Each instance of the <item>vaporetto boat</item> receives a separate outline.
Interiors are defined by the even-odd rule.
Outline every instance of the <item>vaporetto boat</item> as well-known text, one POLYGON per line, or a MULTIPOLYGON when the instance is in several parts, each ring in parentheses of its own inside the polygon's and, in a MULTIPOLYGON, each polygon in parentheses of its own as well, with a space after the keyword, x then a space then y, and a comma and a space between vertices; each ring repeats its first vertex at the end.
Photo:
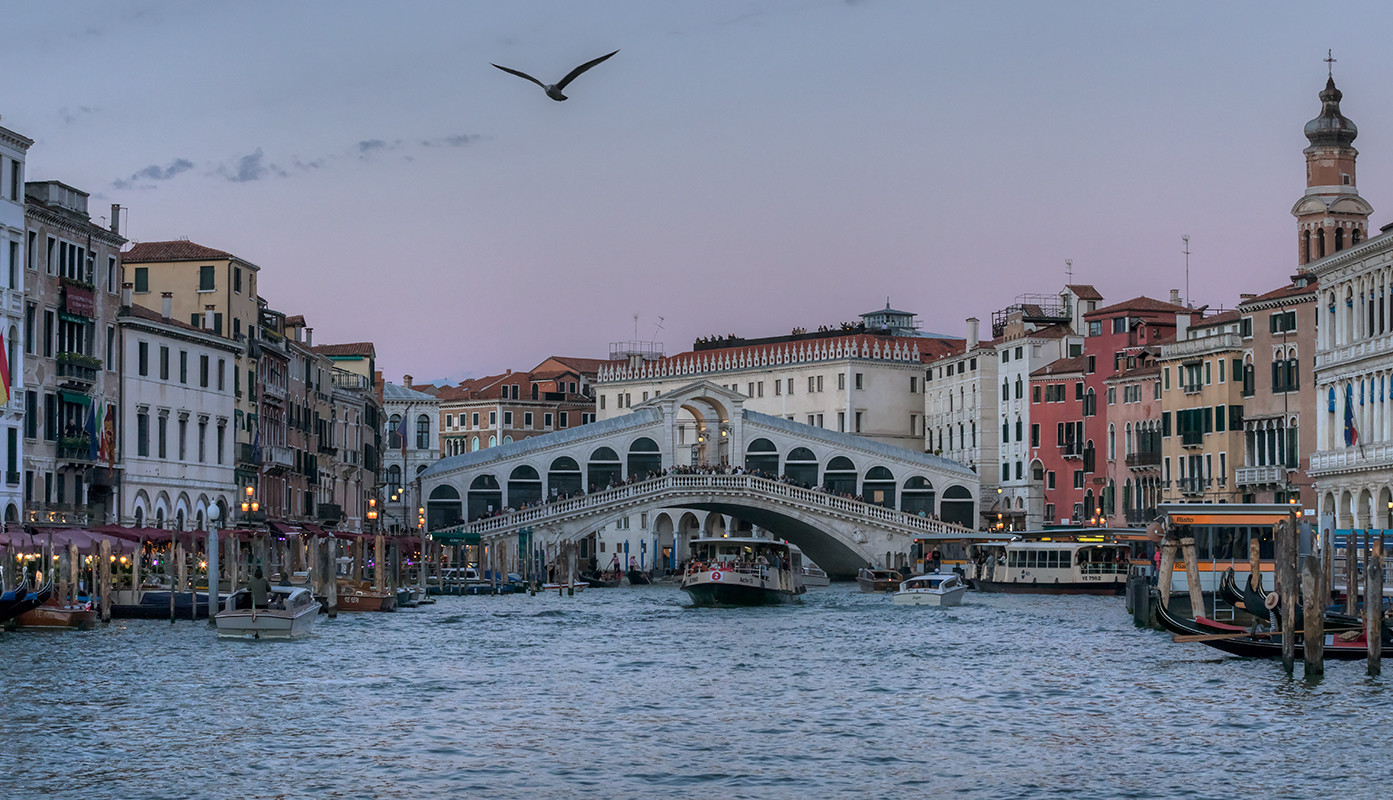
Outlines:
POLYGON ((788 544, 777 540, 745 537, 694 539, 691 544, 693 556, 680 587, 689 594, 695 606, 738 606, 771 605, 791 601, 806 592, 801 576, 801 553, 793 553, 788 544))
POLYGON ((1044 541, 1002 540, 973 544, 966 577, 977 591, 1007 593, 1115 595, 1124 593, 1130 569, 1130 547, 1126 544, 1102 541, 1044 541))

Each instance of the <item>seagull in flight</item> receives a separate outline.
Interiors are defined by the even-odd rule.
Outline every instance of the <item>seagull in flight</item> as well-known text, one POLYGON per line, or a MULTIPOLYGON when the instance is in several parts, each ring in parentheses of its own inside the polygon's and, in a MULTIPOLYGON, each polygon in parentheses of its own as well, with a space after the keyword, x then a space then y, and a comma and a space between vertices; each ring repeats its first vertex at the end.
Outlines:
POLYGON ((575 68, 556 84, 548 85, 525 73, 495 64, 492 65, 503 71, 528 80, 542 87, 550 98, 557 101, 564 101, 568 97, 561 92, 572 81, 586 71, 615 55, 619 51, 618 50, 585 63, 575 68))

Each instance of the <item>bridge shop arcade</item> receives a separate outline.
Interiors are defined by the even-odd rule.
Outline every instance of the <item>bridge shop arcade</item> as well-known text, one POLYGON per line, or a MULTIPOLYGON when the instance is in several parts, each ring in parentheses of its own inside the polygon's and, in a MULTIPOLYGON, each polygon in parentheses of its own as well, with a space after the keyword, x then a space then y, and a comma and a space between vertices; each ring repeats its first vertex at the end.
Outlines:
POLYGON ((430 531, 479 534, 481 543, 502 542, 516 559, 518 531, 530 527, 541 540, 558 543, 589 541, 587 554, 608 567, 614 551, 597 552, 607 529, 629 527, 629 541, 644 543, 644 567, 686 559, 689 539, 741 521, 794 544, 832 575, 850 576, 868 563, 893 567, 908 563, 914 535, 966 531, 948 519, 975 520, 979 482, 976 474, 958 462, 743 409, 744 396, 704 380, 633 406, 623 415, 497 447, 442 459, 420 475, 430 531), (694 425, 705 436, 720 437, 731 466, 703 469, 681 429, 694 425))

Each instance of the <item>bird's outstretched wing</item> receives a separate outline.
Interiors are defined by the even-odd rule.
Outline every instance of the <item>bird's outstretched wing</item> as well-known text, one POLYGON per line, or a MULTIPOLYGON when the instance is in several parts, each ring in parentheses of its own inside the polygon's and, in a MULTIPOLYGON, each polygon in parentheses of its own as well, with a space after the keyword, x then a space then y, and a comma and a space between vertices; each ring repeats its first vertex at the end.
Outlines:
POLYGON ((583 64, 575 68, 560 81, 556 85, 557 90, 562 90, 577 77, 586 71, 613 56, 620 51, 616 51, 583 64))
POLYGON ((495 64, 491 64, 495 67, 503 71, 525 79, 530 81, 545 89, 547 86, 537 79, 525 73, 512 69, 495 64))

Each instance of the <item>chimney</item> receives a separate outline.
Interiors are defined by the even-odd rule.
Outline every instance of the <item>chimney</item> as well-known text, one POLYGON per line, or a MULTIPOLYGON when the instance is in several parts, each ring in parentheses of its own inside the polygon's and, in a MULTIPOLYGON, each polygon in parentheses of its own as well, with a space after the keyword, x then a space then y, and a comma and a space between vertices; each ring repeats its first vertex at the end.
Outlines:
POLYGON ((206 330, 213 330, 214 326, 215 309, 215 305, 205 305, 204 308, 202 327, 206 330))
POLYGON ((1244 303, 1248 302, 1252 300, 1257 296, 1253 293, 1240 293, 1240 305, 1244 303))
POLYGON ((172 292, 163 292, 161 295, 162 299, 161 312, 163 318, 167 320, 171 317, 172 309, 172 292))
POLYGON ((1191 321, 1191 314, 1176 314, 1176 340, 1181 341, 1187 338, 1188 327, 1191 321))
POLYGON ((1181 305, 1180 291, 1179 289, 1170 289, 1170 303, 1173 305, 1181 305))
POLYGON ((127 282, 123 282, 121 285, 122 294, 121 295, 121 302, 123 307, 130 307, 132 303, 133 283, 127 282))
POLYGON ((967 318, 966 323, 966 351, 970 351, 976 349, 979 343, 979 327, 980 321, 976 318, 967 318))
POLYGON ((409 375, 403 375, 403 384, 404 388, 408 389, 412 389, 412 384, 413 376, 409 375))
POLYGON ((513 371, 509 368, 510 369, 507 369, 505 374, 510 375, 511 375, 513 371))
POLYGON ((119 218, 121 207, 119 204, 113 203, 111 206, 111 214, 110 231, 115 234, 120 234, 119 218))
POLYGON ((306 345, 308 349, 313 347, 313 327, 305 327, 306 345))

